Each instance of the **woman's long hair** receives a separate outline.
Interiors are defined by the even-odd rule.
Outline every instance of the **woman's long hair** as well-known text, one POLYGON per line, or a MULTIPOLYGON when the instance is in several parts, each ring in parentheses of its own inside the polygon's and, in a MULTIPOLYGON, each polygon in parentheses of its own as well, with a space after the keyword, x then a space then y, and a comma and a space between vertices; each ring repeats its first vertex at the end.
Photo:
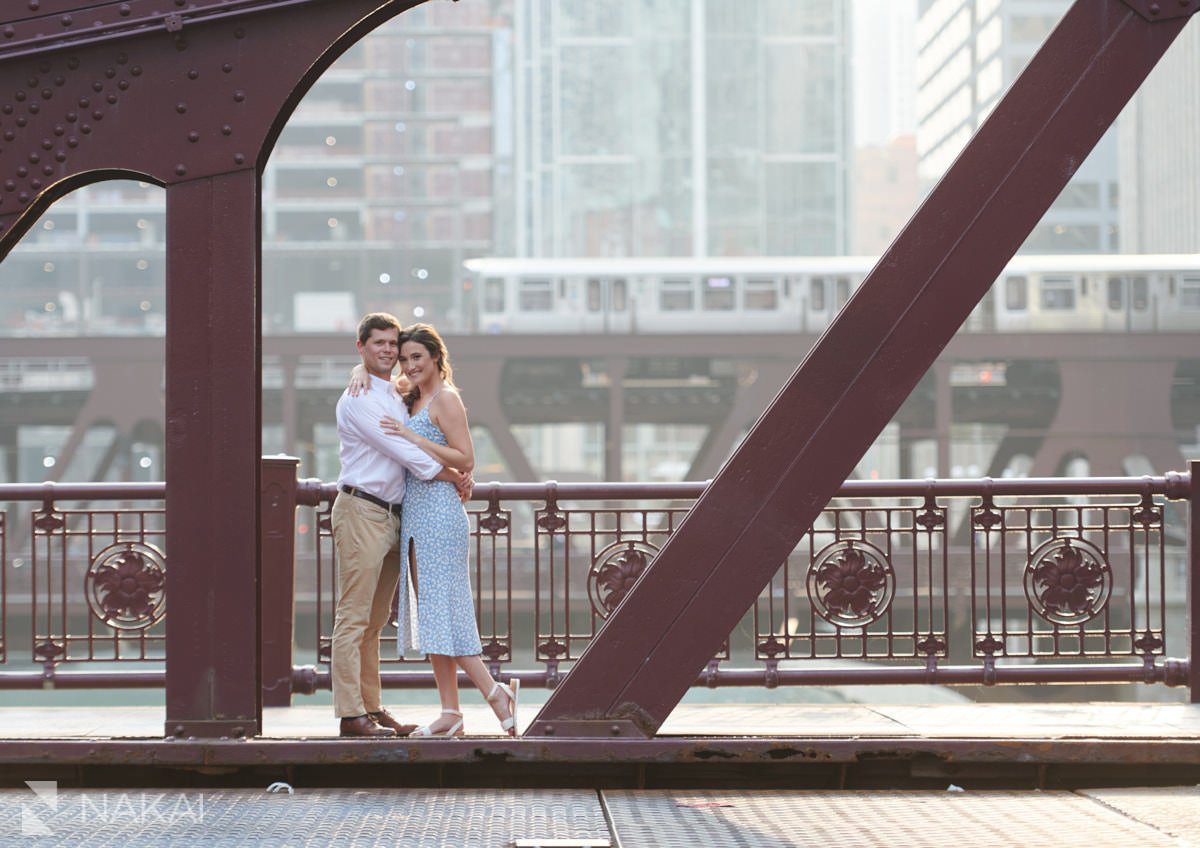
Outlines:
MULTIPOLYGON (((422 345, 428 352, 431 358, 437 362, 439 372, 447 385, 454 386, 453 377, 453 370, 445 343, 434 327, 428 324, 418 323, 403 330, 398 340, 401 347, 407 342, 415 342, 422 345)), ((420 396, 420 389, 415 384, 402 396, 410 414, 420 396)))

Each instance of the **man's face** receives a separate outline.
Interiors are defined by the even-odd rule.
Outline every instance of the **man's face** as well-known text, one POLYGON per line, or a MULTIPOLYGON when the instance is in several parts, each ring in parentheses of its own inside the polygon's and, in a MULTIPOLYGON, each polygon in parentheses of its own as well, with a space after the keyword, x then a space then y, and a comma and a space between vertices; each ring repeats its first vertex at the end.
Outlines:
POLYGON ((398 339, 399 331, 395 328, 388 329, 372 329, 368 338, 365 342, 358 342, 357 347, 365 367, 370 374, 385 379, 389 379, 398 355, 399 345, 398 339))

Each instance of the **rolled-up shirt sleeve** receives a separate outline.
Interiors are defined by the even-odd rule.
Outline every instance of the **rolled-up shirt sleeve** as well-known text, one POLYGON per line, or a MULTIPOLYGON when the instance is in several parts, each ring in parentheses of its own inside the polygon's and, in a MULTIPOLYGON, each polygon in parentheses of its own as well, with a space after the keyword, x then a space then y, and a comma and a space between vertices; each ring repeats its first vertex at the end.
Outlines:
POLYGON ((442 471, 444 466, 434 458, 404 438, 390 435, 380 427, 382 412, 365 397, 347 398, 348 402, 339 404, 338 414, 344 419, 341 423, 350 429, 368 445, 401 464, 422 480, 430 480, 442 471))

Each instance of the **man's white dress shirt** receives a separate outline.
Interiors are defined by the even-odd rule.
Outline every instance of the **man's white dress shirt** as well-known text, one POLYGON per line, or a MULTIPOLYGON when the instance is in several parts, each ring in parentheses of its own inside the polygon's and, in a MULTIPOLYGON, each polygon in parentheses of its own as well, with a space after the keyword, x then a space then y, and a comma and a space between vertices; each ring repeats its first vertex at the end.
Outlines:
POLYGON ((360 489, 392 504, 401 503, 405 490, 405 469, 411 470, 419 479, 430 480, 442 471, 443 465, 406 439, 388 434, 380 426, 381 418, 388 416, 407 424, 409 417, 407 409, 391 383, 369 374, 370 391, 352 398, 346 390, 337 403, 336 416, 340 445, 341 474, 338 481, 339 491, 344 484, 360 489))

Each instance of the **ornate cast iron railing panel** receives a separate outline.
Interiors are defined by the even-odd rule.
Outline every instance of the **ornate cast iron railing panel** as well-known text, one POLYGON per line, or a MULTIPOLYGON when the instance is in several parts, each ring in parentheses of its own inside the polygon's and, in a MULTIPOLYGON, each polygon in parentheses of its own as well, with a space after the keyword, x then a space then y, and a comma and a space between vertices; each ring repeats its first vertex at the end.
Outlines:
POLYGON ((759 598, 754 609, 755 659, 770 662, 786 659, 883 659, 945 657, 947 652, 947 570, 948 566, 947 511, 931 498, 914 506, 892 507, 842 503, 824 511, 815 531, 809 531, 759 598))
POLYGON ((1164 656, 1166 633, 1166 559, 1163 500, 1148 496, 1088 505, 996 504, 988 497, 970 511, 975 544, 971 548, 971 595, 975 629, 972 650, 975 657, 1065 657, 1164 656))
POLYGON ((165 577, 166 573, 164 514, 163 509, 60 509, 52 505, 34 511, 31 516, 32 660, 40 662, 164 660, 165 577))

